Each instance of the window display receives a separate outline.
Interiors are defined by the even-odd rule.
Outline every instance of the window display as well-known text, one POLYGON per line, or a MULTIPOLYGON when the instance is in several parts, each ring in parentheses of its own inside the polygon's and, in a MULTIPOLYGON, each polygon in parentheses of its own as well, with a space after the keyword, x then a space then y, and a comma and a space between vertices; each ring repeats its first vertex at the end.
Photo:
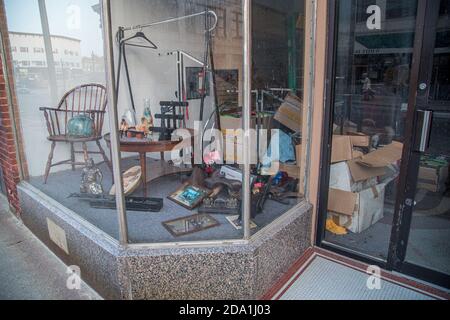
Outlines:
MULTIPOLYGON (((115 37, 117 92, 121 132, 120 145, 122 170, 127 171, 138 155, 142 181, 132 195, 161 198, 164 203, 160 217, 150 216, 143 220, 135 217, 133 212, 127 211, 130 237, 140 242, 179 241, 173 230, 167 228, 167 221, 189 221, 190 217, 200 212, 215 215, 210 218, 219 223, 209 226, 210 232, 184 232, 183 240, 207 240, 240 239, 244 236, 227 221, 227 214, 216 205, 213 214, 203 202, 218 203, 219 198, 235 209, 232 213, 240 215, 242 177, 228 179, 220 174, 222 164, 221 139, 210 133, 221 126, 218 117, 220 108, 217 97, 218 68, 240 70, 242 62, 242 38, 227 38, 228 46, 217 39, 217 28, 221 18, 217 12, 225 6, 220 1, 213 6, 211 1, 200 1, 196 4, 180 1, 170 4, 164 1, 147 1, 129 6, 126 11, 121 10, 124 2, 112 1, 112 27, 117 33, 115 37), (151 226, 151 232, 144 234, 140 231, 147 225, 151 226), (211 141, 215 141, 218 147, 206 148, 211 141)), ((241 2, 233 1, 233 10, 241 13, 241 2)), ((239 95, 238 88, 234 88, 232 95, 239 95)))
POLYGON ((113 219, 108 221, 111 215, 109 210, 100 210, 93 216, 89 202, 80 201, 80 197, 98 197, 110 191, 112 175, 110 158, 104 136, 109 130, 109 114, 111 106, 108 102, 105 78, 105 67, 100 5, 98 0, 53 1, 42 1, 32 0, 26 1, 27 10, 23 10, 23 1, 5 0, 5 6, 11 47, 21 49, 12 51, 13 72, 20 120, 20 132, 23 143, 24 153, 21 157, 25 180, 61 205, 112 236, 117 237, 118 233, 117 221, 113 219))
POLYGON ((13 0, 6 3, 14 47, 25 47, 24 36, 34 40, 33 46, 46 48, 38 51, 15 53, 15 76, 17 84, 28 165, 30 169, 29 183, 97 227, 119 240, 119 222, 113 210, 126 216, 128 243, 150 244, 184 241, 239 240, 244 238, 244 226, 250 225, 252 234, 260 231, 304 200, 307 129, 307 111, 303 104, 303 75, 305 15, 304 1, 252 1, 253 18, 250 38, 254 39, 251 53, 253 76, 244 70, 244 16, 241 0, 164 1, 160 0, 130 1, 110 0, 112 40, 101 37, 105 30, 101 2, 93 0, 58 3, 35 0, 37 25, 26 25, 13 0), (104 64, 103 43, 113 50, 114 61, 104 64), (59 12, 81 13, 84 17, 67 16, 65 23, 54 16, 59 12), (46 60, 42 67, 30 67, 22 62, 36 58, 46 60), (244 100, 244 93, 251 90, 254 97, 249 106, 244 100), (250 132, 244 132, 244 117, 251 117, 250 132), (250 174, 250 198, 242 193, 250 174), (245 203, 249 203, 251 222, 244 219, 245 203), (115 79, 106 83, 105 65, 115 79), (244 87, 245 76, 251 77, 251 88, 244 87), (245 163, 244 144, 252 156, 245 163), (75 4, 80 10, 64 10, 75 4), (245 145, 246 136, 250 136, 250 143, 245 145), (125 211, 121 208, 122 197, 125 211))

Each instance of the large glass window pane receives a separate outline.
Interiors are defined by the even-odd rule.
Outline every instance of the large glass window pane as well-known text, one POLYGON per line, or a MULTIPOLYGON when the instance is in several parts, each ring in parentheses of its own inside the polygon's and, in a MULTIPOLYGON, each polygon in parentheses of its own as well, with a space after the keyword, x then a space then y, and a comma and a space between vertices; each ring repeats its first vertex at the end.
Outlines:
POLYGON ((336 71, 333 124, 332 156, 326 241, 381 259, 387 258, 396 197, 396 192, 404 139, 405 116, 408 109, 409 84, 414 42, 417 1, 385 1, 341 0, 338 4, 338 14, 336 26, 338 34, 336 42, 337 50, 334 62, 336 71))
POLYGON ((124 180, 130 243, 154 243, 243 239, 242 189, 243 168, 243 114, 251 113, 251 227, 254 234, 303 201, 305 181, 304 169, 307 134, 307 110, 303 107, 305 14, 304 1, 253 1, 253 52, 252 103, 249 110, 243 110, 243 28, 242 1, 233 0, 169 1, 156 0, 130 1, 111 0, 112 29, 116 35, 113 45, 115 57, 114 69, 117 76, 117 93, 119 121, 114 129, 109 127, 105 72, 100 4, 98 0, 59 1, 51 0, 26 0, 28 10, 23 12, 23 3, 7 0, 6 4, 25 152, 28 174, 26 178, 31 184, 112 236, 119 239, 115 199, 117 195, 111 171, 111 129, 120 131, 120 165, 124 180))
POLYGON ((128 210, 129 231, 131 242, 167 242, 239 239, 243 237, 242 221, 243 113, 252 112, 251 126, 252 184, 251 225, 253 233, 259 231, 300 202, 303 178, 300 163, 302 151, 303 113, 303 43, 305 15, 303 1, 253 1, 253 81, 254 99, 250 110, 243 110, 243 18, 241 1, 166 1, 148 0, 139 2, 112 1, 112 15, 113 29, 117 31, 116 54, 116 70, 119 75, 118 105, 123 135, 121 141, 122 158, 121 165, 124 173, 133 168, 139 173, 145 172, 145 181, 129 194, 162 200, 162 207, 156 214, 141 214, 128 210), (174 147, 167 141, 178 142, 180 131, 184 138, 184 144, 190 142, 184 134, 194 133, 195 149, 174 147), (183 162, 178 161, 179 155, 183 155, 183 162), (204 11, 210 11, 205 18, 204 11))
POLYGON ((305 5, 305 1, 294 0, 283 1, 254 0, 252 4, 252 57, 253 61, 252 88, 252 93, 254 97, 252 105, 252 129, 256 130, 252 144, 255 148, 252 163, 252 171, 267 188, 266 190, 253 186, 253 201, 257 201, 261 193, 267 192, 267 198, 262 206, 253 209, 252 216, 256 224, 260 226, 266 225, 290 210, 304 200, 304 171, 302 160, 307 140, 306 113, 303 102, 304 90, 304 83, 305 5))
POLYGON ((102 136, 109 131, 108 106, 106 96, 103 45, 99 0, 46 0, 25 0, 21 1, 5 0, 13 64, 13 70, 18 101, 26 162, 28 173, 27 180, 44 193, 112 236, 118 238, 118 227, 116 215, 109 210, 92 211, 89 201, 84 201, 79 197, 108 190, 111 186, 112 174, 109 168, 106 144, 102 136))
MULTIPOLYGON (((241 215, 242 189, 242 169, 235 161, 227 164, 223 154, 223 139, 219 124, 221 110, 231 105, 237 108, 242 105, 242 70, 243 60, 242 14, 241 1, 163 1, 153 0, 126 2, 117 0, 112 2, 112 25, 117 34, 115 46, 116 70, 118 77, 118 111, 121 118, 118 125, 121 132, 121 168, 130 184, 126 189, 127 197, 143 197, 160 205, 153 213, 127 209, 130 243, 155 243, 243 239, 243 232, 241 215)), ((242 123, 238 120, 231 129, 242 129, 242 123)))

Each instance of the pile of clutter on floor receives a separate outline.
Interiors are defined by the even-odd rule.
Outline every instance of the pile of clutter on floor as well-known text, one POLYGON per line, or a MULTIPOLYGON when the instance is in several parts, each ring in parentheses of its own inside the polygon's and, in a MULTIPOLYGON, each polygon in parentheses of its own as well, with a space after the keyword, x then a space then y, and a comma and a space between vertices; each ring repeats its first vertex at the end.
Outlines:
POLYGON ((384 218, 385 192, 388 185, 395 182, 399 174, 399 162, 402 158, 403 144, 399 142, 393 141, 384 145, 379 145, 379 136, 371 136, 355 132, 345 135, 334 135, 333 139, 328 208, 327 230, 335 234, 342 235, 349 231, 353 233, 361 233, 384 218))

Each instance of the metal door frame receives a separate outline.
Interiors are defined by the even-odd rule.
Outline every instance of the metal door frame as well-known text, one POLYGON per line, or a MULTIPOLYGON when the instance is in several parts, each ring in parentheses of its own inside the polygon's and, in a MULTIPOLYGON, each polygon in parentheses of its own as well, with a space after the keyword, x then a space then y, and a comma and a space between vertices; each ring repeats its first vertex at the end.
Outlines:
POLYGON ((446 104, 447 107, 450 102, 430 102, 429 97, 432 78, 434 55, 437 27, 439 17, 440 1, 433 1, 419 0, 419 4, 416 28, 416 41, 414 49, 413 66, 410 85, 409 107, 407 118, 407 138, 409 142, 405 147, 400 175, 399 192, 396 206, 388 259, 388 268, 446 287, 450 286, 450 276, 406 261, 406 257, 412 221, 418 178, 421 152, 416 151, 422 140, 423 134, 428 136, 429 132, 422 132, 416 128, 421 127, 421 121, 418 116, 420 111, 439 110, 446 104), (419 88, 422 83, 427 84, 425 89, 419 88))

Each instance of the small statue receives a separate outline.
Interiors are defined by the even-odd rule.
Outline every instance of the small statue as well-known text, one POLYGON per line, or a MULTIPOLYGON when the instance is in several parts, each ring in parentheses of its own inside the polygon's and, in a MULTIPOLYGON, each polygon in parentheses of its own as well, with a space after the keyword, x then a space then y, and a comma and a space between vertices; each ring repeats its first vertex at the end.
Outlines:
POLYGON ((137 126, 136 125, 136 130, 144 133, 145 136, 148 136, 150 132, 149 131, 149 127, 148 120, 144 117, 142 117, 141 120, 141 124, 137 126))
POLYGON ((103 194, 103 189, 102 185, 103 175, 99 168, 95 164, 93 159, 88 159, 86 166, 83 170, 82 174, 80 190, 80 193, 85 194, 99 195, 103 194))
POLYGON ((124 136, 129 129, 128 123, 127 123, 126 119, 122 119, 121 122, 119 129, 120 132, 122 137, 124 136))

